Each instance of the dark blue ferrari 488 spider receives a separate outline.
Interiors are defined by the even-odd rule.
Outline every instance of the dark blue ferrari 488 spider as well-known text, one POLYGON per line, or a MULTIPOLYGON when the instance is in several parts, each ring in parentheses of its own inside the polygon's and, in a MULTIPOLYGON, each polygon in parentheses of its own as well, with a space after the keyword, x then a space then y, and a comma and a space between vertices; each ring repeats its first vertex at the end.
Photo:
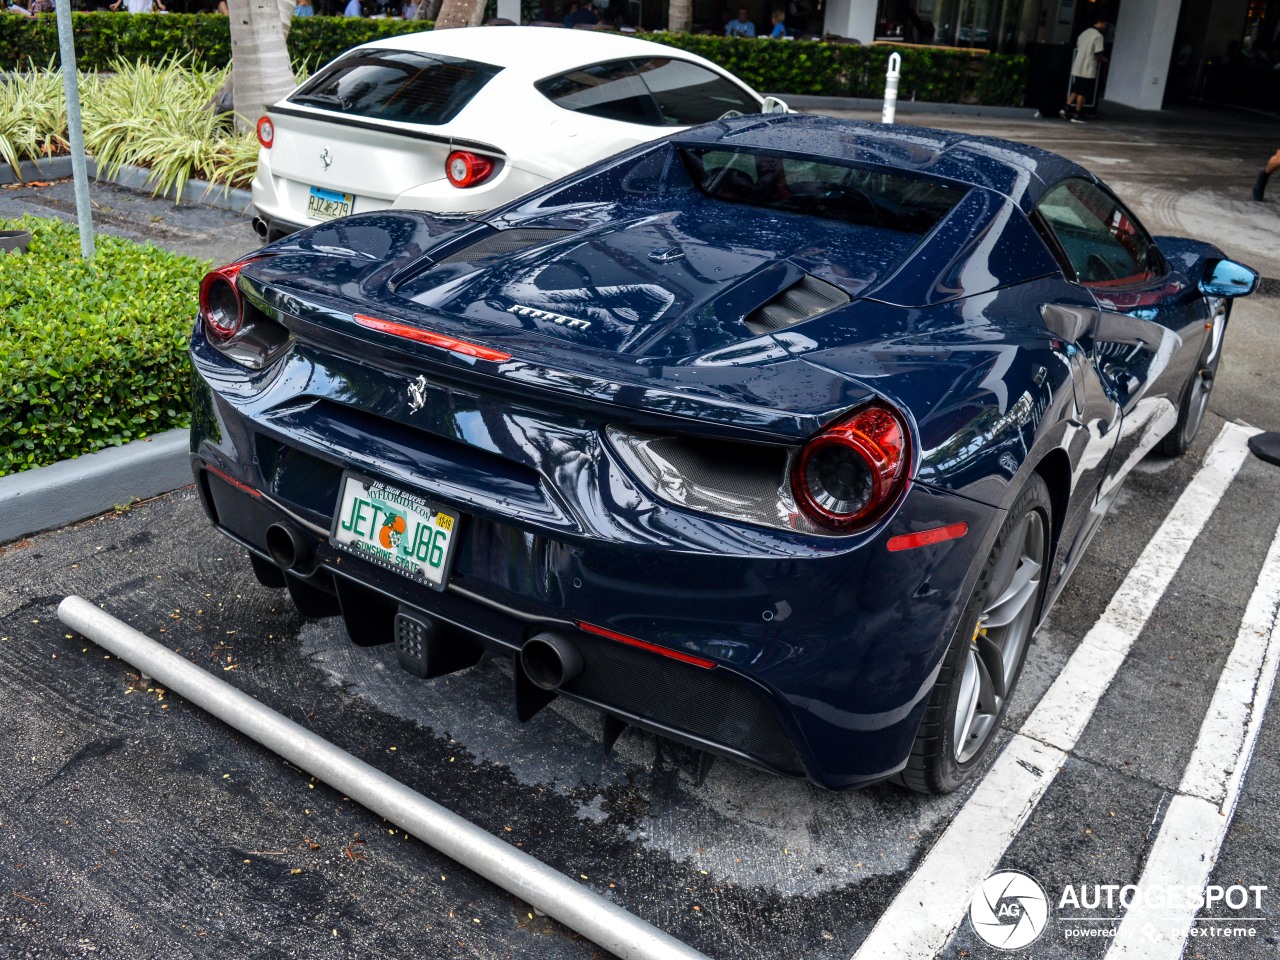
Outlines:
POLYGON ((1206 410, 1233 297, 1252 293, 1258 276, 1205 242, 1150 235, 1106 186, 1076 164, 1037 148, 958 134, 786 115, 722 120, 619 155, 488 214, 469 219, 391 210, 335 220, 292 235, 205 277, 191 349, 195 372, 192 462, 203 504, 215 526, 247 549, 260 582, 287 589, 304 616, 341 615, 354 643, 394 642, 400 663, 422 677, 436 677, 498 653, 514 659, 514 707, 523 721, 560 694, 600 709, 606 747, 630 724, 717 755, 836 788, 894 777, 916 790, 953 790, 982 763, 1016 686, 1031 636, 1077 563, 1131 467, 1152 450, 1176 456, 1191 444, 1206 410))

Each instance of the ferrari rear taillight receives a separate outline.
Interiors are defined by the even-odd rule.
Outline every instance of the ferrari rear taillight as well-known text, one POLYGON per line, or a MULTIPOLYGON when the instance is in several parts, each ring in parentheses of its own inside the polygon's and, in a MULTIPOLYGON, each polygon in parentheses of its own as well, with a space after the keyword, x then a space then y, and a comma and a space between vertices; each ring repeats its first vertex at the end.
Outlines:
POLYGON ((216 342, 228 340, 239 332, 244 318, 244 302, 237 285, 237 278, 241 269, 251 261, 245 260, 218 268, 206 274, 201 283, 199 295, 199 308, 209 337, 216 342))
POLYGON ((798 506, 810 520, 832 529, 847 531, 867 526, 882 516, 897 499, 906 481, 909 467, 909 436, 900 415, 886 405, 875 403, 863 408, 847 419, 829 427, 809 441, 801 451, 792 468, 791 485, 798 506))
POLYGON ((272 147, 274 139, 274 126, 270 117, 263 115, 257 122, 256 129, 257 137, 262 148, 269 149, 272 147))
POLYGON ((206 337, 215 349, 240 365, 253 369, 261 369, 284 353, 292 340, 277 309, 246 296, 239 288, 238 278, 242 269, 262 257, 256 256, 210 271, 202 280, 199 295, 199 319, 206 337))
POLYGON ((494 162, 489 158, 465 151, 454 151, 448 155, 446 162, 446 175, 452 185, 458 188, 469 188, 484 182, 492 173, 495 168, 494 162))

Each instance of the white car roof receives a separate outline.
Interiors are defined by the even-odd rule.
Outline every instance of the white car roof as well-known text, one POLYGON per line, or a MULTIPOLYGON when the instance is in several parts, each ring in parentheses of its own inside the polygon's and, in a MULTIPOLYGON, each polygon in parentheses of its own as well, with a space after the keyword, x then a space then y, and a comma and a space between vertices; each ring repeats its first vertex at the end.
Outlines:
POLYGON ((425 31, 384 38, 361 46, 364 48, 390 48, 419 52, 447 54, 503 67, 515 74, 538 78, 569 68, 620 58, 640 56, 673 56, 705 64, 704 58, 678 49, 644 40, 598 31, 535 27, 495 26, 489 27, 425 31))

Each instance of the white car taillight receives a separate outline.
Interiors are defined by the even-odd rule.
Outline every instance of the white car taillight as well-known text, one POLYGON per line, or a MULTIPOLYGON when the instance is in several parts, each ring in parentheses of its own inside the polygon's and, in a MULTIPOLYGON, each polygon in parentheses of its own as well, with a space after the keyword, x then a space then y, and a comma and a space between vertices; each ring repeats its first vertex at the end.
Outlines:
POLYGON ((495 164, 491 159, 465 151, 454 151, 446 158, 446 175, 452 185, 459 188, 473 187, 485 181, 495 169, 495 164))

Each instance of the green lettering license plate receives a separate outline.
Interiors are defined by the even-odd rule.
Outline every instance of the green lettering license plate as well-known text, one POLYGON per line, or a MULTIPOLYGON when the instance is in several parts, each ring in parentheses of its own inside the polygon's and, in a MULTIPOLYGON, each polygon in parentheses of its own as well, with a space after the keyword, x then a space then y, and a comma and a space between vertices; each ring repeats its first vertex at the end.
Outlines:
POLYGON ((444 590, 450 569, 459 516, 424 499, 416 494, 373 480, 346 473, 330 540, 333 545, 440 590, 444 590))

